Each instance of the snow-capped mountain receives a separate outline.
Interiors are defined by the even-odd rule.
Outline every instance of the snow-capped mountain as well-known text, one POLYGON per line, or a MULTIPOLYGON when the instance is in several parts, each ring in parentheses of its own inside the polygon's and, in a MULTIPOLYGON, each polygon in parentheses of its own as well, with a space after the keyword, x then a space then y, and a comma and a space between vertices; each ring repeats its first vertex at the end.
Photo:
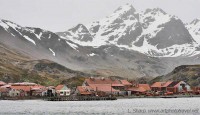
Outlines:
POLYGON ((132 78, 136 77, 151 76, 156 76, 165 74, 172 70, 176 66, 188 64, 195 64, 200 63, 199 59, 200 57, 200 45, 198 40, 199 30, 199 21, 194 21, 190 24, 184 25, 182 21, 175 16, 172 16, 168 14, 161 9, 157 8, 153 9, 148 9, 143 12, 137 12, 133 6, 128 4, 118 8, 114 13, 101 20, 93 22, 87 25, 79 24, 65 32, 54 33, 43 29, 30 27, 23 27, 10 21, 4 20, 0 20, 0 43, 11 49, 15 49, 18 54, 24 54, 33 60, 42 59, 48 59, 72 69, 105 76, 119 76, 132 78))
MULTIPOLYGON (((62 39, 56 34, 52 32, 38 28, 27 27, 23 27, 17 24, 10 21, 4 20, 0 20, 0 32, 2 37, 1 38, 1 42, 5 42, 6 44, 8 41, 8 45, 10 45, 14 47, 17 46, 17 47, 21 46, 16 44, 20 43, 19 40, 20 40, 26 44, 30 47, 40 48, 44 48, 41 50, 48 50, 53 56, 57 56, 55 52, 59 52, 59 51, 67 49, 67 48, 72 50, 75 48, 71 46, 74 44, 67 42, 67 41, 62 39), (8 38, 4 36, 8 36, 10 35, 12 36, 8 38), (59 48, 62 47, 63 47, 63 49, 59 48), (3 32, 6 31, 7 33, 3 32), (11 41, 12 40, 14 41, 11 41), (15 41, 17 42, 14 42, 15 41)), ((27 47, 25 46, 23 47, 26 47, 22 49, 25 49, 27 47)))
POLYGON ((60 34, 62 38, 62 36, 73 36, 73 39, 71 40, 81 41, 85 42, 92 41, 93 40, 93 36, 92 36, 87 28, 82 24, 78 24, 77 26, 73 28, 68 30, 68 31, 63 33, 63 32, 57 34, 60 34))
POLYGON ((81 46, 73 42, 74 40, 81 41, 90 41, 94 39, 92 34, 88 34, 89 32, 86 27, 80 24, 68 32, 73 35, 78 35, 73 38, 73 41, 67 40, 60 37, 56 34, 52 32, 38 28, 27 27, 23 27, 17 24, 10 21, 4 20, 0 20, 0 43, 11 49, 15 49, 18 54, 23 54, 27 56, 33 60, 42 59, 46 59, 54 61, 71 69, 92 73, 99 75, 108 76, 122 76, 132 78, 130 77, 155 76, 165 73, 168 69, 165 65, 160 59, 156 58, 151 58, 145 55, 140 53, 133 50, 129 50, 125 48, 121 48, 113 45, 103 45, 95 48, 87 46, 81 46), (86 36, 92 37, 89 39, 83 38, 86 36))
POLYGON ((164 73, 167 69, 165 69, 163 62, 159 61, 159 59, 155 58, 150 58, 144 54, 123 48, 120 48, 116 46, 108 46, 104 45, 97 48, 85 46, 81 46, 73 42, 74 40, 81 41, 85 41, 85 42, 93 40, 93 34, 88 34, 89 32, 85 26, 80 24, 73 29, 69 30, 69 34, 74 35, 73 41, 67 40, 60 37, 56 34, 52 32, 38 28, 27 27, 23 27, 17 24, 10 21, 4 20, 0 20, 0 44, 2 44, 29 57, 33 60, 42 59, 46 59, 54 61, 71 69, 82 71, 86 71, 90 73, 93 73, 107 76, 111 75, 128 77, 139 76, 137 77, 148 76, 156 76, 164 73), (151 63, 150 65, 144 63, 151 63), (85 36, 89 36, 85 38, 85 36), (135 57, 134 59, 131 57, 135 57))
POLYGON ((80 45, 85 46, 89 46, 98 47, 104 45, 114 45, 119 47, 123 47, 131 50, 138 51, 149 56, 156 57, 171 57, 186 56, 190 56, 190 57, 195 55, 200 54, 200 52, 196 51, 197 47, 197 43, 190 34, 184 24, 180 19, 175 16, 170 15, 165 12, 160 8, 148 9, 143 12, 137 12, 133 6, 129 4, 120 7, 112 14, 101 20, 92 23, 85 26, 81 24, 81 26, 78 25, 66 32, 61 32, 57 34, 66 39, 71 40, 80 45), (84 34, 81 34, 80 30, 84 30, 84 34), (71 31, 76 30, 78 31, 71 31))
POLYGON ((36 59, 48 59, 56 62, 65 66, 67 65, 73 67, 71 68, 78 67, 73 65, 76 65, 71 62, 74 62, 69 59, 74 56, 79 56, 79 48, 82 49, 80 45, 80 47, 76 44, 70 41, 69 41, 62 39, 56 34, 52 32, 38 28, 28 27, 23 27, 17 24, 7 20, 0 20, 0 42, 11 48, 15 49, 21 53, 27 55, 35 60, 36 59))
POLYGON ((186 26, 187 28, 194 39, 199 45, 200 43, 200 20, 198 19, 196 19, 191 22, 192 23, 186 24, 186 26))

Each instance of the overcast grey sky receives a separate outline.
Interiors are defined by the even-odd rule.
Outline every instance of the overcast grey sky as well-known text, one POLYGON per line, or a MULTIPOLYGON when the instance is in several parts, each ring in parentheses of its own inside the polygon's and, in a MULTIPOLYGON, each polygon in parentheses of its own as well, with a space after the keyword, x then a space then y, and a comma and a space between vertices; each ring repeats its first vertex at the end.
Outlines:
POLYGON ((161 8, 165 11, 170 14, 175 15, 182 19, 185 22, 189 22, 196 18, 200 18, 200 0, 0 0, 0 18, 10 20, 23 26, 38 27, 56 32, 61 31, 65 31, 79 23, 86 24, 103 18, 109 15, 120 6, 128 3, 132 4, 135 9, 139 11, 145 10, 147 8, 153 8, 157 7, 161 8))

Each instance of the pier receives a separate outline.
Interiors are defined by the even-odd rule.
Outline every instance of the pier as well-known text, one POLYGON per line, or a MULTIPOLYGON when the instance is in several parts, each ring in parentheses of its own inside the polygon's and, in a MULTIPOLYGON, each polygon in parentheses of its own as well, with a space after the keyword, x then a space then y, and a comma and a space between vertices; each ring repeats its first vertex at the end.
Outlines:
POLYGON ((60 97, 48 97, 44 98, 44 100, 49 101, 93 101, 108 100, 117 100, 117 98, 115 97, 105 97, 91 96, 64 96, 60 97))

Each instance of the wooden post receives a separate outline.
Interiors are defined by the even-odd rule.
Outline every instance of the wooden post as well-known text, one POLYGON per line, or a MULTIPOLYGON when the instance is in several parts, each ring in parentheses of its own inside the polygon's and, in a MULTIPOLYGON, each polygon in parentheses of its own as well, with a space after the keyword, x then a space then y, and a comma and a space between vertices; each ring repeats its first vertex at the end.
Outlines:
POLYGON ((97 92, 97 86, 96 89, 96 95, 95 95, 96 97, 98 93, 97 92))
POLYGON ((111 85, 111 92, 110 101, 112 98, 112 82, 111 85))

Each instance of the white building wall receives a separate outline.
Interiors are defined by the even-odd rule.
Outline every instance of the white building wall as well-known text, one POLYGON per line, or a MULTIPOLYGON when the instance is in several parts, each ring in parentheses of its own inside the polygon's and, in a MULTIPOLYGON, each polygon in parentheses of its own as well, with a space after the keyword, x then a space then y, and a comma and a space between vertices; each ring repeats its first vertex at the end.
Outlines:
POLYGON ((61 97, 62 96, 69 96, 71 92, 71 90, 58 90, 58 91, 61 97))
POLYGON ((185 84, 185 88, 186 86, 187 90, 191 90, 191 88, 188 84, 183 81, 182 80, 178 87, 178 90, 179 92, 183 90, 182 86, 181 85, 181 84, 185 84))
POLYGON ((20 96, 20 91, 13 89, 9 91, 9 96, 13 97, 17 96, 20 96))

